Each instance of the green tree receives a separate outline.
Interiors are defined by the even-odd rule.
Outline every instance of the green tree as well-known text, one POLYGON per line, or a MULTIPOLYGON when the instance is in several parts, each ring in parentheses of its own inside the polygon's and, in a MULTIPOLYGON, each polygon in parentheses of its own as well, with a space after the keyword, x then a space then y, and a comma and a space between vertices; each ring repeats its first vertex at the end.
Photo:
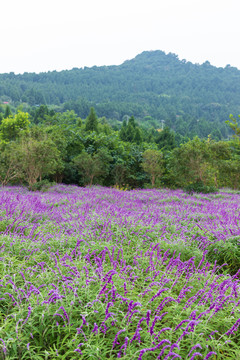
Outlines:
POLYGON ((108 175, 109 174, 110 162, 112 159, 111 155, 110 155, 106 149, 99 149, 99 151, 93 155, 88 154, 85 150, 79 155, 73 159, 73 162, 75 166, 83 177, 85 184, 92 186, 94 179, 98 177, 104 177, 108 175))
POLYGON ((85 127, 86 131, 93 131, 97 132, 98 130, 98 121, 96 113, 94 108, 92 106, 90 109, 90 112, 86 120, 86 122, 85 127))
POLYGON ((8 144, 1 144, 0 147, 0 181, 2 186, 5 186, 10 182, 14 181, 18 179, 21 173, 21 165, 19 162, 18 158, 18 154, 15 150, 15 144, 16 143, 12 142, 8 144))
POLYGON ((3 119, 1 124, 0 127, 0 137, 2 141, 6 143, 17 139, 23 131, 28 131, 30 123, 29 118, 29 114, 21 111, 17 111, 19 112, 13 117, 10 117, 3 119))
POLYGON ((36 124, 44 122, 44 119, 45 121, 47 114, 48 116, 50 112, 47 106, 42 104, 38 107, 34 108, 33 117, 33 122, 36 124))
POLYGON ((141 132, 139 127, 138 126, 135 130, 134 138, 133 141, 137 144, 139 145, 142 141, 142 137, 141 132))
POLYGON ((125 162, 121 159, 120 158, 116 164, 115 164, 113 169, 114 185, 120 187, 123 185, 124 185, 126 177, 127 169, 125 162))
POLYGON ((208 141, 209 151, 210 156, 209 157, 209 162, 215 171, 213 174, 215 187, 218 188, 220 184, 220 186, 227 186, 227 182, 226 181, 229 175, 228 166, 225 165, 230 161, 231 157, 231 152, 230 143, 225 141, 214 141, 209 137, 208 141))
POLYGON ((5 109, 4 116, 2 117, 7 118, 8 118, 12 116, 12 113, 9 105, 7 105, 5 109))
MULTIPOLYGON (((240 141, 240 124, 238 124, 238 122, 236 118, 234 118, 232 114, 229 116, 230 118, 231 119, 226 121, 226 122, 234 132, 235 133, 235 137, 240 141)), ((240 115, 238 115, 239 121, 240 119, 240 115)))
POLYGON ((210 160, 211 155, 210 150, 210 143, 205 140, 200 140, 197 136, 192 140, 191 140, 177 148, 173 150, 170 159, 169 163, 170 167, 170 171, 176 185, 181 187, 185 187, 191 184, 200 182, 207 186, 208 185, 214 185, 214 177, 216 172, 216 168, 211 165, 210 160))
POLYGON ((126 162, 126 180, 127 184, 130 188, 134 188, 143 187, 144 184, 146 180, 146 174, 143 170, 142 165, 143 156, 142 158, 143 152, 147 149, 145 148, 144 143, 140 145, 129 143, 125 143, 126 151, 127 149, 125 164, 126 162))
POLYGON ((164 164, 163 155, 160 151, 152 149, 147 149, 143 154, 143 159, 142 166, 145 172, 149 174, 151 178, 151 184, 154 188, 157 179, 159 179, 162 175, 164 171, 164 164))
POLYGON ((57 148, 51 139, 46 138, 42 140, 37 140, 31 137, 27 137, 20 139, 20 141, 15 143, 13 149, 17 155, 18 160, 18 164, 21 170, 19 177, 29 185, 31 190, 33 186, 37 181, 41 181, 44 177, 54 173, 57 169, 62 167, 62 163, 59 152, 57 148))
POLYGON ((120 130, 119 132, 119 136, 122 141, 127 141, 127 123, 125 119, 124 119, 120 130))
MULTIPOLYGON (((237 119, 232 116, 234 115, 230 115, 230 121, 226 121, 226 122, 231 128, 234 132, 234 134, 233 139, 229 142, 231 149, 232 154, 231 159, 225 162, 225 173, 229 176, 225 176, 225 181, 227 182, 227 186, 229 186, 235 189, 239 189, 240 187, 240 125, 237 120, 237 119)), ((240 115, 238 115, 239 120, 240 119, 240 115)))
POLYGON ((159 131, 156 137, 155 141, 158 145, 158 148, 162 150, 171 150, 176 147, 175 139, 175 135, 173 131, 171 131, 169 127, 166 126, 162 131, 159 131))

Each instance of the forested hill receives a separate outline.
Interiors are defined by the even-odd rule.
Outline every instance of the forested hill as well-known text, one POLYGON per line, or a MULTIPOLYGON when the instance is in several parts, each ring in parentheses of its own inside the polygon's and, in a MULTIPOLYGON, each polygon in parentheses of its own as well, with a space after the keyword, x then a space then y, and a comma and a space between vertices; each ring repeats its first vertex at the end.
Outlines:
POLYGON ((161 51, 148 51, 136 56, 134 59, 126 61, 120 66, 106 66, 67 70, 59 72, 55 71, 37 74, 33 73, 25 73, 19 76, 13 73, 0 75, 0 102, 6 101, 18 105, 22 102, 30 105, 51 104, 60 106, 64 109, 73 109, 80 117, 87 117, 90 106, 95 106, 98 116, 105 116, 109 119, 121 121, 125 115, 133 115, 141 122, 147 123, 160 128, 161 120, 165 120, 166 124, 179 133, 206 136, 215 129, 216 136, 227 137, 227 132, 225 122, 228 118, 230 113, 240 114, 240 70, 229 66, 222 68, 213 67, 208 61, 201 65, 178 59, 177 55, 171 53, 167 54, 161 51))

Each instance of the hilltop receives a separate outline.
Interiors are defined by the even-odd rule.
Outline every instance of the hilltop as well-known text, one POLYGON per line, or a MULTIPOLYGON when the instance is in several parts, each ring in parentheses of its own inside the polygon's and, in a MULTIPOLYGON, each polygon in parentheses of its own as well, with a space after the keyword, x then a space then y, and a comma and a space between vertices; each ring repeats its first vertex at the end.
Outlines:
POLYGON ((80 117, 86 117, 90 106, 95 106, 98 116, 105 116, 113 121, 122 121, 124 115, 133 115, 141 122, 158 127, 163 119, 167 125, 180 133, 194 132, 201 136, 206 136, 214 128, 219 137, 227 137, 227 132, 225 122, 228 118, 230 113, 240 114, 240 70, 229 65, 224 68, 218 68, 206 62, 202 65, 179 59, 177 55, 159 51, 146 51, 118 66, 110 66, 75 68, 58 72, 54 71, 39 74, 33 73, 26 73, 17 75, 13 73, 0 75, 0 102, 8 101, 16 106, 24 102, 32 106, 37 106, 41 104, 54 105, 64 109, 73 109, 80 117))

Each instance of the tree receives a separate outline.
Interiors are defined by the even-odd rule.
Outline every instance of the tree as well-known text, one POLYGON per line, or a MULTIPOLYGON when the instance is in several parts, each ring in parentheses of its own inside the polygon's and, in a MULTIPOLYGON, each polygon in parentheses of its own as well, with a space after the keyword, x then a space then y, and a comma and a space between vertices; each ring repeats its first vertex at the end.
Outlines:
POLYGON ((110 162, 112 159, 111 155, 108 153, 106 149, 100 149, 98 152, 93 155, 88 154, 85 150, 79 155, 73 159, 73 162, 75 166, 82 175, 84 180, 85 184, 92 186, 94 179, 94 178, 108 175, 110 166, 110 162))
POLYGON ((126 165, 123 160, 121 161, 119 160, 115 165, 113 169, 114 182, 115 184, 116 185, 120 187, 121 186, 125 183, 125 179, 127 170, 126 165))
MULTIPOLYGON (((238 124, 237 119, 233 117, 232 113, 229 117, 230 117, 230 120, 227 120, 226 122, 234 132, 235 133, 235 137, 240 141, 240 124, 238 124)), ((238 115, 239 120, 240 119, 240 115, 238 115)))
MULTIPOLYGON (((236 189, 240 188, 240 123, 239 125, 237 119, 232 116, 234 115, 230 115, 230 120, 232 121, 226 121, 226 122, 231 128, 234 132, 235 133, 232 140, 229 143, 231 147, 232 154, 231 159, 224 164, 225 166, 225 171, 228 175, 227 180, 227 185, 236 189)), ((240 119, 240 115, 238 115, 239 120, 240 119)))
POLYGON ((131 188, 138 188, 143 186, 146 181, 146 174, 143 170, 142 165, 143 157, 143 153, 146 149, 143 143, 139 146, 140 145, 128 143, 125 146, 127 145, 127 151, 125 163, 126 163, 126 176, 125 174, 127 185, 131 188))
POLYGON ((127 141, 127 123, 125 119, 124 119, 120 130, 119 132, 119 136, 122 141, 127 141))
POLYGON ((3 119, 1 124, 0 127, 0 137, 3 142, 7 143, 7 142, 16 140, 20 135, 23 131, 28 131, 30 123, 29 118, 29 114, 21 111, 17 111, 19 112, 13 117, 10 116, 10 117, 3 119))
POLYGON ((139 145, 142 141, 142 137, 139 127, 137 127, 135 131, 134 139, 133 139, 135 143, 139 145))
POLYGON ((152 149, 147 149, 143 154, 143 159, 142 166, 145 172, 149 174, 151 178, 151 183, 154 188, 156 180, 156 179, 160 177, 163 174, 164 170, 164 164, 163 155, 160 151, 152 149))
POLYGON ((211 158, 209 143, 205 140, 201 140, 196 136, 193 140, 191 140, 177 148, 172 151, 171 157, 169 163, 170 167, 170 171, 174 179, 175 185, 182 187, 188 186, 190 184, 200 182, 205 185, 209 185, 210 183, 214 182, 213 178, 213 174, 217 170, 211 166, 210 161, 210 156, 211 158))
POLYGON ((226 173, 226 164, 231 158, 231 154, 230 143, 225 141, 215 141, 211 140, 211 137, 208 138, 209 154, 210 154, 209 161, 212 167, 215 171, 213 174, 215 187, 218 188, 220 183, 222 186, 226 186, 226 177, 228 177, 228 173, 226 173))
POLYGON ((15 143, 11 142, 13 143, 5 144, 1 144, 0 147, 0 181, 2 186, 6 186, 9 182, 18 179, 21 173, 21 166, 18 159, 18 154, 15 150, 15 143))
POLYGON ((19 167, 21 168, 21 173, 20 171, 19 177, 27 183, 31 189, 36 182, 42 180, 44 176, 47 176, 54 173, 58 168, 62 167, 62 164, 59 151, 55 145, 50 139, 46 138, 42 140, 37 140, 31 137, 27 137, 20 139, 20 141, 14 144, 14 149, 17 154, 19 167))
POLYGON ((162 131, 158 132, 155 142, 158 144, 158 148, 162 150, 171 150, 175 147, 176 147, 175 139, 175 135, 174 132, 169 129, 170 128, 166 126, 162 131))
POLYGON ((2 117, 6 118, 10 118, 8 117, 12 116, 12 113, 9 105, 7 105, 5 109, 4 116, 2 117))
POLYGON ((49 115, 49 110, 47 106, 42 104, 38 107, 37 107, 34 109, 33 122, 36 124, 44 122, 44 119, 45 121, 47 115, 49 115))
POLYGON ((86 120, 86 124, 85 127, 86 131, 93 131, 97 132, 98 130, 98 121, 96 113, 93 107, 91 107, 90 110, 90 112, 86 120))

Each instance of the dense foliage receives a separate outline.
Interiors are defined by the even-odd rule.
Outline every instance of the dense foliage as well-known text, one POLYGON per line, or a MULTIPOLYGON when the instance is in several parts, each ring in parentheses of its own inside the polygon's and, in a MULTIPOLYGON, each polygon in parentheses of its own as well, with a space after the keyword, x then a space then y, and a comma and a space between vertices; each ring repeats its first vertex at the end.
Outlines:
POLYGON ((127 117, 134 115, 137 120, 147 126, 153 126, 160 129, 163 119, 166 125, 182 135, 206 137, 211 133, 215 139, 227 138, 229 134, 225 122, 231 112, 236 115, 240 113, 240 71, 230 66, 223 68, 217 68, 206 62, 201 65, 178 59, 176 55, 171 53, 167 54, 161 51, 149 51, 141 54, 119 66, 107 66, 67 70, 59 72, 54 71, 40 74, 26 73, 17 75, 13 73, 0 75, 0 98, 3 102, 8 101, 15 105, 27 103, 31 106, 37 106, 44 104, 57 106, 62 110, 74 110, 79 117, 86 118, 89 113, 90 107, 94 106, 99 117, 106 116, 112 123, 119 124, 127 117))
POLYGON ((124 120, 120 129, 116 130, 107 122, 105 117, 99 119, 93 107, 86 119, 81 119, 74 111, 58 112, 51 110, 45 105, 41 105, 38 109, 30 109, 30 113, 19 110, 13 115, 6 105, 0 125, 0 181, 3 186, 9 184, 19 184, 28 185, 31 190, 40 189, 41 181, 46 187, 46 181, 82 185, 89 185, 98 184, 130 189, 132 188, 157 187, 183 188, 191 192, 211 192, 223 187, 240 188, 240 142, 238 121, 232 115, 227 123, 235 133, 231 140, 225 141, 212 139, 210 134, 207 139, 182 137, 167 127, 157 130, 153 128, 147 129, 139 125, 133 116, 124 120))
POLYGON ((171 360, 175 359, 190 360, 231 360, 240 358, 239 308, 240 300, 239 284, 240 258, 239 248, 240 234, 239 194, 223 192, 212 195, 190 195, 178 190, 141 190, 123 191, 99 187, 86 188, 58 185, 45 192, 30 192, 22 187, 0 188, 0 249, 1 255, 0 270, 0 358, 4 360, 96 359, 171 360))

